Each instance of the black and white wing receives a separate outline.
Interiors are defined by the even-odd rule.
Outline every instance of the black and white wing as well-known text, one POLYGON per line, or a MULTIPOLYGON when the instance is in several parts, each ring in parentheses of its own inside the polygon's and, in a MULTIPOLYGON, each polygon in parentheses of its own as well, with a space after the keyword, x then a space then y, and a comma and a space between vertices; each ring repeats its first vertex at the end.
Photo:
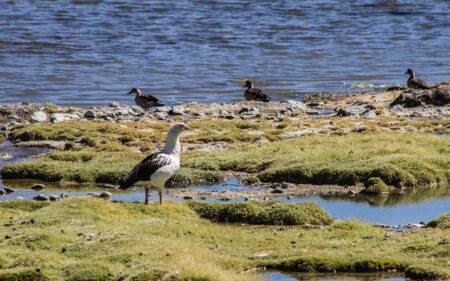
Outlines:
POLYGON ((158 152, 148 156, 135 166, 125 177, 120 184, 120 189, 126 189, 134 185, 136 182, 149 180, 153 173, 154 173, 160 168, 167 165, 170 165, 173 160, 169 155, 164 153, 158 152))

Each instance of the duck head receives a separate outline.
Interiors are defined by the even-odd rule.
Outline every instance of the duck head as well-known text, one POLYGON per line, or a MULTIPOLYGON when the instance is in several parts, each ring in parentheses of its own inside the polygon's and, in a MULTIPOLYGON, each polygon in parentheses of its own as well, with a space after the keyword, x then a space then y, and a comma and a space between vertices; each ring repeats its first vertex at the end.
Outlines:
POLYGON ((415 76, 414 71, 410 68, 408 68, 406 72, 405 73, 405 74, 410 76, 412 78, 416 77, 415 76))
POLYGON ((253 87, 253 85, 251 81, 247 79, 245 81, 245 85, 243 87, 248 89, 252 89, 253 87))
POLYGON ((138 95, 141 95, 141 93, 140 89, 135 87, 136 88, 132 88, 130 92, 126 93, 129 94, 130 94, 134 93, 138 95))

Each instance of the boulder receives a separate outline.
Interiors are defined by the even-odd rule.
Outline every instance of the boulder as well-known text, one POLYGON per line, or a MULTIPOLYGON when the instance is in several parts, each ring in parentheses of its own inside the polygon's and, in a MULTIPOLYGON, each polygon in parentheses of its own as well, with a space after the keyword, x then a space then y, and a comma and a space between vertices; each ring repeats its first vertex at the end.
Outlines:
POLYGON ((38 201, 48 201, 49 199, 48 197, 43 194, 38 194, 37 196, 33 197, 33 200, 38 201))
POLYGON ((31 187, 32 190, 39 191, 43 190, 45 187, 45 185, 43 184, 33 184, 31 187))
POLYGON ((96 112, 95 112, 91 110, 88 110, 84 112, 84 117, 87 118, 95 118, 97 116, 96 112))
POLYGON ((170 109, 169 114, 176 115, 181 115, 185 114, 185 108, 181 106, 174 106, 170 109))
POLYGON ((31 120, 35 122, 46 122, 47 120, 47 114, 43 111, 37 111, 33 113, 31 117, 31 120))

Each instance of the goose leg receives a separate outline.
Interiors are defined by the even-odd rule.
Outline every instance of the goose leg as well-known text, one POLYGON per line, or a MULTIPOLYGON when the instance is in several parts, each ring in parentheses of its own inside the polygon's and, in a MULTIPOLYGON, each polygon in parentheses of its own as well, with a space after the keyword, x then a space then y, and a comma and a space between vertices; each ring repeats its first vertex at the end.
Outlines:
POLYGON ((148 199, 149 191, 149 187, 144 187, 145 199, 145 205, 148 205, 149 203, 148 199))
POLYGON ((162 189, 159 189, 159 200, 161 206, 162 204, 162 189))

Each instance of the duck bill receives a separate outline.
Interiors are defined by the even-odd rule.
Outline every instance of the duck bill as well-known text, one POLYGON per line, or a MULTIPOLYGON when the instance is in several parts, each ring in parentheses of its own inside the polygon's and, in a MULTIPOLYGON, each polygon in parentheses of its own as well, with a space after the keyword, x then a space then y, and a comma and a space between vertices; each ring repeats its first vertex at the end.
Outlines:
POLYGON ((133 93, 133 90, 131 90, 131 91, 126 94, 128 95, 133 93))

